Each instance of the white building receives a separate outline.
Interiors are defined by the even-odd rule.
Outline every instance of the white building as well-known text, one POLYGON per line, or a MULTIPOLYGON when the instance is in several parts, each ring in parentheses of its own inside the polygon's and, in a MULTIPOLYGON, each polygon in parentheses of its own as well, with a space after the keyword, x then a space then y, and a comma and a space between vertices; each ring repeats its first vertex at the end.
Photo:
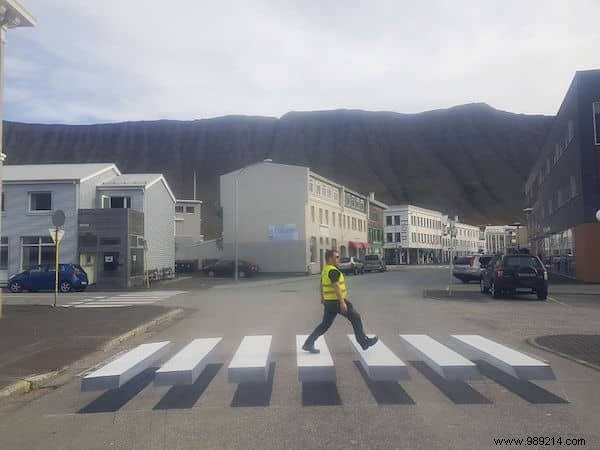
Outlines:
POLYGON ((384 230, 385 242, 384 246, 387 264, 416 264, 437 263, 441 262, 442 254, 442 212, 431 210, 411 205, 399 205, 389 207, 384 213, 384 230))
POLYGON ((195 270, 198 260, 197 249, 196 245, 205 241, 201 231, 202 222, 201 211, 202 201, 196 200, 187 200, 177 199, 175 205, 175 260, 179 270, 183 270, 183 264, 186 270, 195 270))
MULTIPOLYGON (((481 227, 458 222, 455 224, 456 232, 456 237, 454 243, 454 256, 468 256, 479 253, 486 253, 486 248, 484 235, 480 228, 481 227)), ((449 239, 447 239, 445 243, 449 243, 449 239)))
POLYGON ((305 167, 261 162, 221 176, 220 181, 220 197, 223 210, 223 255, 233 258, 236 239, 236 178, 237 182, 237 238, 239 258, 257 263, 263 272, 316 273, 323 267, 325 249, 337 249, 341 255, 363 255, 369 247, 367 235, 367 197, 319 175, 305 167))

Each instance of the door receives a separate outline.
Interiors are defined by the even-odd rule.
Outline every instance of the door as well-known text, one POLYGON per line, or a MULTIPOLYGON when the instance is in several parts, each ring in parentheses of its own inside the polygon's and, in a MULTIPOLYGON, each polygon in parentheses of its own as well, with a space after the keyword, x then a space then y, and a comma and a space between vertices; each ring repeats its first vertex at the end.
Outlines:
POLYGON ((88 284, 94 284, 96 276, 96 255, 90 253, 80 254, 80 265, 86 273, 88 278, 88 284))
POLYGON ((55 272, 50 272, 48 266, 38 265, 31 268, 28 279, 28 289, 35 290, 52 290, 54 287, 54 276, 55 272))

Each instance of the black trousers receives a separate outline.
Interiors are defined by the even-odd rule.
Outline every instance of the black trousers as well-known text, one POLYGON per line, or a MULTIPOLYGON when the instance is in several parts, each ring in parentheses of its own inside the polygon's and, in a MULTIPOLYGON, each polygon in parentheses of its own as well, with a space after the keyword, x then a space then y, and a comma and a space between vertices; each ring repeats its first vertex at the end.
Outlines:
POLYGON ((337 314, 342 314, 349 320, 353 327, 356 339, 359 344, 365 343, 367 339, 363 329, 363 326, 360 314, 354 309, 352 303, 346 299, 347 310, 347 314, 340 313, 340 308, 339 301, 325 301, 324 303, 324 312, 322 321, 307 339, 305 343, 306 345, 310 346, 314 345, 314 342, 330 328, 337 314))

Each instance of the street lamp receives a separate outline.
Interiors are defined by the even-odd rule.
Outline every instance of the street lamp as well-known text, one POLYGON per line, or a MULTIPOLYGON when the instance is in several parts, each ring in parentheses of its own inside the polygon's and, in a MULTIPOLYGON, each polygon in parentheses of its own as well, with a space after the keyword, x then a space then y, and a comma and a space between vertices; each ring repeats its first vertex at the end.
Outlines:
MULTIPOLYGON (((3 121, 3 111, 2 106, 3 102, 4 68, 4 56, 7 30, 11 28, 36 26, 36 20, 20 3, 15 0, 0 0, 0 195, 2 187, 2 167, 6 156, 3 152, 2 144, 3 140, 2 137, 3 131, 2 127, 3 121)), ((2 298, 0 293, 0 317, 2 317, 2 298)))
POLYGON ((239 180, 239 176, 243 173, 249 168, 258 164, 264 163, 268 163, 272 162, 272 159, 264 159, 263 161, 252 164, 242 168, 236 173, 235 178, 234 205, 234 250, 235 254, 234 261, 234 278, 237 283, 239 278, 238 259, 239 261, 238 242, 238 202, 239 180))

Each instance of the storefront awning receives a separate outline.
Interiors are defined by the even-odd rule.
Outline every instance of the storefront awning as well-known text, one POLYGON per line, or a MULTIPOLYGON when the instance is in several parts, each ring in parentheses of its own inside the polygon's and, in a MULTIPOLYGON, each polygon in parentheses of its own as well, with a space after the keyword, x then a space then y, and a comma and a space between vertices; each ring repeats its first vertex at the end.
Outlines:
POLYGON ((357 249, 368 249, 372 246, 371 245, 370 243, 366 243, 354 241, 349 241, 348 243, 350 248, 351 247, 357 249))

